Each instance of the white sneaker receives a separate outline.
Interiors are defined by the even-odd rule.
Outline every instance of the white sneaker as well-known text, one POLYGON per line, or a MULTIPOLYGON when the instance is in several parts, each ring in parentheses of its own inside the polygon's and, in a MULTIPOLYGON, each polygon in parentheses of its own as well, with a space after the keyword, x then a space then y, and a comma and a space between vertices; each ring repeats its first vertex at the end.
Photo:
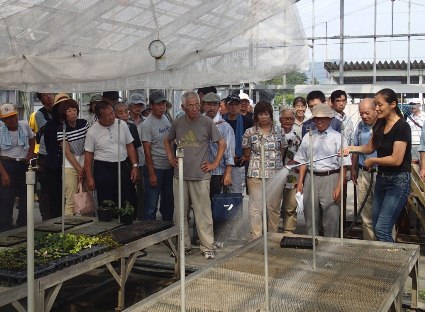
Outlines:
POLYGON ((224 248, 224 242, 219 241, 215 241, 213 245, 217 248, 221 249, 224 248))
POLYGON ((203 251, 202 254, 206 259, 210 260, 215 258, 215 256, 214 251, 203 251))

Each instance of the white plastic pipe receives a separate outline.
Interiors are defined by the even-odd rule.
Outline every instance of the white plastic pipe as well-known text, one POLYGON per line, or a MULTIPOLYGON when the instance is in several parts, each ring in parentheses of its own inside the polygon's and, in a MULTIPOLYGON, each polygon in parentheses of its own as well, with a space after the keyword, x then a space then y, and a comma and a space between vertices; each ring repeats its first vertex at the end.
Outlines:
POLYGON ((34 186, 36 182, 35 179, 35 173, 32 169, 31 160, 26 174, 27 194, 27 293, 28 291, 27 300, 27 312, 35 312, 35 288, 34 265, 34 186))
POLYGON ((265 168, 265 141, 264 136, 262 136, 260 142, 261 159, 262 181, 262 195, 263 217, 263 234, 264 244, 263 242, 264 248, 264 263, 265 285, 265 311, 269 311, 269 281, 268 258, 268 243, 267 220, 267 214, 266 191, 265 168))
POLYGON ((313 165, 314 167, 313 152, 313 132, 311 128, 310 127, 309 134, 309 141, 310 163, 310 174, 311 196, 311 208, 312 218, 311 216, 312 222, 312 234, 313 256, 313 268, 315 271, 316 267, 316 246, 315 242, 316 238, 315 231, 316 230, 315 225, 315 202, 314 198, 315 194, 314 182, 313 165))
POLYGON ((64 234, 65 230, 65 171, 66 151, 66 142, 65 138, 66 134, 66 123, 64 120, 63 124, 63 128, 62 149, 62 210, 61 229, 61 233, 64 234))
POLYGON ((181 304, 181 311, 185 312, 185 259, 184 228, 184 217, 185 213, 184 204, 184 190, 183 167, 183 163, 184 151, 179 142, 176 152, 176 156, 178 159, 178 174, 179 196, 179 248, 180 266, 181 304))
MULTIPOLYGON (((117 150, 118 156, 117 154, 118 168, 118 207, 120 210, 121 206, 121 177, 120 150, 120 135, 121 125, 121 121, 122 120, 118 119, 118 136, 117 140, 118 144, 117 150)), ((120 219, 120 214, 118 214, 118 221, 121 222, 120 219)))
POLYGON ((343 156, 344 142, 344 126, 342 122, 341 123, 341 137, 340 156, 341 154, 340 161, 340 190, 341 188, 340 195, 340 244, 342 247, 343 243, 344 221, 344 178, 343 159, 342 154, 343 156))

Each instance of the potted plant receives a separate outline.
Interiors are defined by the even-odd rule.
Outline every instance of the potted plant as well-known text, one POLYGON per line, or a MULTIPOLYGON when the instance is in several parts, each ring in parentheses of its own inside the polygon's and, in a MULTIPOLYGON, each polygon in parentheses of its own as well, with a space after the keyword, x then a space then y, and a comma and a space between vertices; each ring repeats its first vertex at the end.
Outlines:
POLYGON ((100 206, 98 207, 97 212, 98 219, 99 221, 103 221, 110 222, 113 217, 116 209, 116 205, 114 201, 110 200, 103 200, 100 206))
POLYGON ((120 217, 120 221, 125 224, 128 225, 133 223, 135 209, 134 208, 128 201, 125 201, 124 206, 120 208, 117 208, 116 212, 120 217))

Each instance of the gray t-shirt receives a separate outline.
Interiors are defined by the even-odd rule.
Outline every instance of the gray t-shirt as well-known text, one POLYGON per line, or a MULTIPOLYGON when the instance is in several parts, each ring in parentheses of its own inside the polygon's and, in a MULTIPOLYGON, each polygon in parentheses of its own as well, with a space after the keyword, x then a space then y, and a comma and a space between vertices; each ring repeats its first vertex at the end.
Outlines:
POLYGON ((142 137, 141 138, 142 142, 147 142, 151 143, 151 152, 153 163, 155 169, 168 169, 171 167, 168 160, 164 146, 164 140, 165 136, 170 132, 171 125, 167 117, 163 115, 160 119, 151 114, 143 121, 141 128, 142 137))
MULTIPOLYGON (((182 116, 174 121, 169 132, 168 137, 171 140, 180 141, 184 151, 183 165, 184 177, 185 180, 203 180, 210 179, 211 176, 209 172, 206 173, 201 170, 201 164, 208 160, 208 141, 217 142, 222 138, 220 132, 211 118, 200 115, 196 120, 192 121, 187 120, 186 116, 182 116)), ((176 168, 174 174, 176 178, 178 175, 178 168, 176 168)))

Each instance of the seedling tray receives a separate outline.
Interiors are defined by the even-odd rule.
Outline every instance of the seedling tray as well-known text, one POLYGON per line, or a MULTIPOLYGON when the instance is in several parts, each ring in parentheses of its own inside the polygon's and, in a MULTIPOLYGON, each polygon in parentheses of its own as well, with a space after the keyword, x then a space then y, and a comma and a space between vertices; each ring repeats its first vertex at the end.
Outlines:
MULTIPOLYGON (((283 248, 307 249, 313 249, 313 246, 312 239, 307 237, 302 237, 284 236, 280 242, 280 246, 283 248)), ((315 244, 317 247, 318 243, 318 241, 316 238, 315 240, 315 244)))
MULTIPOLYGON (((62 225, 60 224, 44 224, 36 227, 35 226, 35 231, 46 232, 54 233, 58 233, 62 231, 62 225)), ((75 226, 71 225, 66 225, 65 223, 64 228, 66 230, 67 230, 75 226)))
POLYGON ((149 220, 150 221, 135 221, 132 225, 123 226, 117 229, 115 229, 110 232, 114 240, 121 244, 125 244, 147 236, 164 230, 172 227, 173 223, 171 221, 149 220))
POLYGON ((26 237, 18 237, 8 236, 6 237, 0 237, 0 247, 9 247, 26 241, 26 237))
MULTIPOLYGON (((65 218, 64 223, 66 224, 64 225, 69 225, 76 226, 92 222, 94 221, 92 219, 82 218, 65 218)), ((54 224, 62 224, 62 221, 60 220, 56 221, 55 220, 54 224)))

